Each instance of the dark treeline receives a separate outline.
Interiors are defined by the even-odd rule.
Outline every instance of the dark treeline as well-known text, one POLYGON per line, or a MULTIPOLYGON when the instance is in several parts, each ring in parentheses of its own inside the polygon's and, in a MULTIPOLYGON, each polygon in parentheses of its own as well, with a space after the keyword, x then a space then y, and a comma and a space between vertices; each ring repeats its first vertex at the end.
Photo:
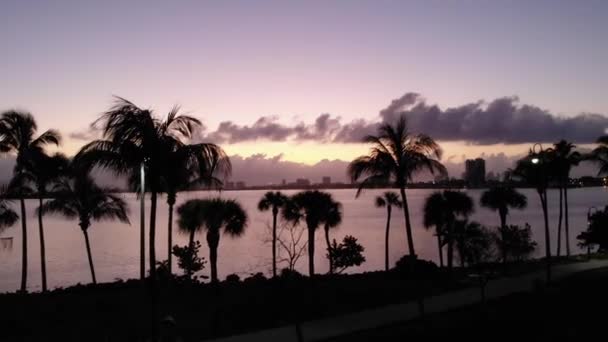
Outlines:
MULTIPOLYGON (((37 198, 37 222, 40 238, 42 292, 48 291, 45 255, 44 216, 53 214, 76 220, 82 232, 93 284, 97 282, 94 265, 94 244, 89 239, 88 231, 96 221, 109 220, 130 221, 127 205, 116 189, 98 186, 91 175, 93 168, 105 169, 128 179, 129 189, 138 193, 141 202, 140 219, 140 278, 151 284, 151 306, 156 305, 155 284, 160 278, 196 284, 202 278, 199 274, 209 262, 211 283, 219 283, 218 250, 221 236, 240 237, 248 226, 248 215, 237 201, 218 198, 190 200, 174 209, 179 191, 203 188, 219 190, 231 172, 230 160, 220 146, 192 140, 202 125, 198 119, 180 113, 176 106, 162 119, 124 99, 117 98, 115 104, 93 124, 101 129, 103 138, 88 143, 71 159, 59 153, 49 154, 47 147, 61 144, 60 132, 51 130, 38 134, 35 120, 28 112, 6 111, 0 116, 0 152, 16 156, 16 162, 11 181, 3 187, 0 196, 0 226, 3 230, 21 221, 22 244, 22 272, 20 292, 27 292, 28 261, 26 198, 37 198), (159 258, 155 251, 157 226, 168 230, 168 255, 159 258), (156 223, 158 194, 165 194, 168 207, 168 223, 156 223), (177 229, 189 235, 187 246, 173 245, 174 210, 177 209, 177 229), (195 237, 204 231, 209 253, 208 260, 198 255, 202 244, 195 237), (178 275, 171 269, 174 255, 184 275, 178 275), (19 212, 15 212, 10 203, 13 199, 19 202, 19 212), (150 211, 145 213, 145 200, 150 200, 150 211), (149 246, 146 254, 145 236, 147 227, 149 246)), ((348 175, 357 186, 356 196, 366 189, 387 186, 395 189, 375 198, 375 205, 386 212, 386 227, 378 227, 378 238, 385 238, 385 271, 392 269, 388 261, 391 220, 401 214, 405 224, 408 255, 396 265, 410 275, 428 262, 417 260, 411 215, 423 215, 425 228, 433 230, 437 239, 440 268, 451 274, 457 257, 461 269, 486 264, 506 264, 527 258, 537 246, 530 238, 530 226, 507 224, 508 211, 525 208, 529 200, 511 185, 522 184, 535 189, 543 210, 547 281, 551 280, 551 233, 557 233, 556 256, 571 255, 568 194, 571 168, 584 160, 596 161, 600 175, 608 174, 608 136, 598 138, 598 147, 589 154, 580 154, 572 143, 562 140, 545 149, 538 143, 506 175, 505 182, 491 187, 483 192, 479 205, 497 211, 497 224, 490 228, 468 219, 476 205, 464 191, 452 190, 435 191, 426 200, 423 213, 410 213, 407 190, 416 174, 426 172, 442 176, 447 172, 441 161, 442 149, 434 139, 426 135, 409 132, 405 115, 392 124, 380 125, 377 135, 366 136, 362 142, 370 145, 370 152, 353 160, 348 167, 348 175), (559 219, 556 227, 549 226, 547 190, 551 185, 559 188, 559 219)), ((329 274, 336 274, 365 262, 364 249, 353 236, 346 236, 341 242, 331 239, 331 231, 342 223, 343 207, 328 192, 307 189, 288 197, 280 192, 268 192, 260 200, 258 209, 271 214, 270 239, 273 277, 279 277, 281 261, 290 266, 282 272, 295 273, 294 267, 301 255, 307 254, 309 277, 315 276, 315 237, 318 230, 323 232, 329 274), (291 240, 285 239, 284 232, 291 233, 291 240), (279 259, 279 249, 288 255, 279 259)), ((584 246, 605 245, 602 239, 607 235, 598 223, 581 239, 584 246)), ((601 211, 592 218, 598 222, 605 219, 601 211)))

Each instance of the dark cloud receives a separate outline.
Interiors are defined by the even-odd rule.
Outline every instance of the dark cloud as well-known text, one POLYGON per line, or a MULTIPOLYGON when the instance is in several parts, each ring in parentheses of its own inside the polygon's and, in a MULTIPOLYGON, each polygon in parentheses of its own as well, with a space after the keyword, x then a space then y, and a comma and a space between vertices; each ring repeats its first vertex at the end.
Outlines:
POLYGON ((575 116, 561 117, 534 105, 520 103, 518 97, 502 97, 488 102, 480 101, 444 109, 436 105, 428 104, 422 96, 416 93, 407 93, 401 97, 394 100, 386 108, 381 110, 376 120, 359 119, 344 123, 339 118, 326 113, 318 116, 313 124, 307 124, 302 122, 291 125, 281 124, 276 117, 262 117, 250 126, 242 126, 229 121, 222 122, 216 131, 207 134, 207 140, 230 143, 257 140, 284 141, 288 140, 301 141, 315 141, 349 143, 358 142, 366 135, 375 133, 379 125, 386 122, 392 123, 401 115, 406 115, 412 132, 429 134, 437 140, 448 141, 466 141, 470 143, 483 145, 500 143, 511 144, 539 142, 553 142, 562 138, 578 143, 591 143, 608 128, 608 118, 604 115, 589 113, 582 113, 575 116))

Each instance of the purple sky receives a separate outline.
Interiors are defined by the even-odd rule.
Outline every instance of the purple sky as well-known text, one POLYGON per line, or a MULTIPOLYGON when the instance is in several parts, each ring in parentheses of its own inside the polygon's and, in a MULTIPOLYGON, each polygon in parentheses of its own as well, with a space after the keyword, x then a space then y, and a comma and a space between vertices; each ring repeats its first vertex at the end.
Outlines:
MULTIPOLYGON (((484 99, 480 113, 496 120, 508 114, 484 109, 496 99, 517 96, 516 106, 530 105, 554 118, 571 118, 582 113, 608 114, 608 98, 605 93, 608 76, 608 45, 604 43, 608 29, 608 1, 300 1, 56 1, 2 0, 0 7, 0 73, 3 86, 0 95, 0 110, 16 107, 29 110, 36 116, 42 129, 57 127, 66 135, 86 132, 89 123, 111 104, 111 94, 121 95, 144 107, 156 108, 161 115, 176 103, 205 122, 205 137, 213 137, 220 123, 228 120, 242 132, 264 116, 288 130, 303 124, 313 130, 316 119, 325 112, 339 121, 339 129, 361 119, 371 125, 383 119, 378 113, 408 92, 420 93, 427 107, 438 105, 442 113, 484 99)), ((246 157, 263 152, 269 157, 282 153, 284 160, 313 164, 323 159, 347 160, 366 151, 366 147, 323 136, 324 146, 315 139, 298 139, 291 135, 282 140, 253 134, 248 129, 249 139, 223 145, 231 153, 246 157)), ((526 134, 492 141, 478 133, 484 128, 461 125, 462 132, 450 137, 451 126, 431 127, 419 124, 445 140, 446 159, 504 151, 509 156, 524 152, 531 139, 526 134)), ((603 120, 579 122, 579 118, 569 123, 551 123, 556 141, 561 133, 594 126, 603 131, 603 120)), ((527 111, 520 108, 507 115, 523 128, 527 111)), ((63 149, 72 154, 84 141, 68 138, 63 149)))

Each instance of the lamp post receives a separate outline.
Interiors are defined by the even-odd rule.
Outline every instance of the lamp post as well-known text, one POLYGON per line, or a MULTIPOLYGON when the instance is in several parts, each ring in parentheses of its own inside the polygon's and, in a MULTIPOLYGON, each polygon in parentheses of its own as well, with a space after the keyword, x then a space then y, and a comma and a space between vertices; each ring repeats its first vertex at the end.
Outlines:
POLYGON ((145 166, 146 158, 140 163, 140 279, 143 280, 145 279, 145 166))
POLYGON ((546 272, 547 283, 551 283, 551 253, 550 236, 548 224, 547 203, 547 188, 548 184, 545 172, 546 165, 542 165, 546 162, 542 145, 540 143, 536 143, 532 146, 531 153, 533 167, 537 167, 539 168, 536 172, 536 185, 541 201, 543 212, 545 227, 545 238, 546 260, 546 272))

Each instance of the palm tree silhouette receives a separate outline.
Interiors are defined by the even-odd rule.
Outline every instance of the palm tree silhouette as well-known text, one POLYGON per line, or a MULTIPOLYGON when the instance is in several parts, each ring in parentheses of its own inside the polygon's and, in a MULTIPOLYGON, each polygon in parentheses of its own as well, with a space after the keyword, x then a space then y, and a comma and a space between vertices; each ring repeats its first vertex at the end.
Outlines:
POLYGON ((55 214, 60 215, 68 219, 78 219, 80 228, 83 232, 90 270, 93 284, 97 283, 89 238, 88 231, 93 221, 113 220, 117 219, 121 222, 130 224, 128 217, 128 207, 123 198, 114 194, 120 190, 116 189, 99 187, 94 181, 89 174, 78 174, 70 179, 65 178, 55 184, 52 189, 55 196, 50 200, 41 205, 38 211, 39 215, 50 214, 55 214))
POLYGON ((299 224, 303 219, 306 224, 308 236, 309 276, 315 275, 314 264, 315 238, 315 233, 321 224, 326 222, 330 216, 329 212, 337 208, 332 208, 331 196, 327 193, 316 190, 310 190, 297 193, 292 196, 285 206, 282 213, 285 220, 295 225, 299 224))
MULTIPOLYGON (((34 169, 33 160, 36 156, 44 154, 44 148, 48 145, 59 145, 61 140, 60 134, 54 130, 48 130, 36 137, 37 125, 33 117, 30 113, 14 111, 7 111, 2 114, 0 118, 0 153, 12 153, 16 154, 16 164, 14 170, 13 179, 9 187, 10 192, 20 199, 21 211, 22 235, 22 273, 20 290, 23 292, 27 291, 27 224, 26 219, 25 196, 30 195, 34 192, 31 186, 32 179, 30 172, 34 169)), ((46 276, 44 273, 43 278, 43 290, 46 290, 46 276)), ((43 239, 41 239, 41 248, 43 245, 43 239)), ((45 264, 44 259, 41 264, 45 264)))
POLYGON ((546 272, 547 282, 551 282, 551 257, 550 234, 548 218, 547 197, 547 189, 552 171, 553 164, 551 158, 551 154, 541 148, 540 152, 529 151, 528 155, 517 162, 515 169, 509 171, 511 177, 524 182, 528 185, 534 187, 539 196, 543 213, 545 232, 546 272))
POLYGON ((387 211, 387 218, 385 236, 385 271, 389 271, 389 238, 391 215, 393 206, 398 208, 402 208, 402 203, 399 199, 399 195, 394 192, 386 191, 388 192, 384 192, 382 196, 376 196, 375 203, 376 207, 381 208, 386 207, 387 211))
POLYGON ((5 229, 14 225, 19 218, 15 211, 11 208, 10 204, 9 193, 5 185, 0 188, 0 233, 5 229))
MULTIPOLYGON (((51 156, 43 153, 36 153, 32 155, 32 168, 28 171, 29 177, 34 185, 35 190, 39 203, 39 209, 43 204, 43 200, 48 195, 47 191, 49 187, 61 177, 66 171, 69 161, 62 153, 57 153, 51 156)), ((45 243, 42 213, 38 210, 38 220, 40 241, 40 245, 42 290, 43 292, 47 291, 47 281, 46 262, 45 243)))
POLYGON ((266 211, 270 209, 272 210, 273 221, 272 232, 272 263, 273 277, 277 277, 276 251, 277 235, 277 219, 279 211, 286 203, 289 199, 288 197, 279 191, 275 192, 270 191, 266 192, 258 204, 258 211, 266 211))
POLYGON ((209 257, 211 268, 211 282, 218 282, 217 262, 219 241, 221 232, 233 237, 238 237, 243 234, 248 223, 248 218, 246 212, 239 203, 234 200, 229 200, 217 198, 215 199, 196 199, 187 201, 178 208, 178 224, 181 229, 190 233, 190 245, 192 246, 195 231, 202 230, 206 230, 207 234, 206 237, 209 248, 209 257))
POLYGON ((452 270, 453 264, 453 255, 455 239, 454 228, 454 224, 458 218, 465 219, 473 212, 474 208, 473 200, 466 193, 457 191, 447 190, 434 192, 426 199, 424 207, 424 223, 425 227, 435 226, 437 231, 438 241, 440 253, 440 261, 442 258, 442 246, 447 244, 448 248, 447 263, 448 269, 452 270), (443 235, 444 241, 440 240, 443 235))
MULTIPOLYGON (((527 197, 513 188, 508 186, 495 186, 483 192, 480 201, 481 206, 498 212, 500 223, 500 233, 502 237, 501 241, 506 241, 504 236, 505 230, 507 227, 506 219, 510 208, 521 210, 527 207, 527 197)), ((506 249, 503 245, 501 248, 502 254, 502 260, 505 264, 507 260, 506 249)))
POLYGON ((156 264, 156 258, 155 247, 157 194, 162 191, 163 170, 167 161, 163 156, 162 150, 168 141, 175 140, 188 139, 192 137, 193 130, 200 125, 200 121, 192 117, 178 114, 180 108, 174 107, 164 121, 156 118, 150 109, 142 109, 126 99, 116 97, 116 103, 92 125, 101 124, 104 139, 91 142, 83 147, 75 158, 76 163, 82 167, 90 168, 94 166, 111 169, 116 173, 128 175, 132 186, 137 177, 138 171, 141 178, 139 188, 142 194, 141 222, 140 231, 140 278, 145 278, 144 212, 143 195, 146 189, 150 192, 149 261, 150 277, 155 280, 156 264))
POLYGON ((373 144, 369 155, 361 156, 351 162, 348 168, 348 173, 353 182, 363 179, 358 186, 357 197, 363 188, 385 184, 392 181, 395 187, 399 188, 403 207, 409 254, 415 256, 415 252, 408 204, 405 189, 407 184, 417 172, 426 170, 432 173, 438 172, 443 175, 447 174, 445 167, 437 160, 441 158, 442 151, 438 144, 429 136, 422 134, 412 135, 408 130, 405 116, 401 115, 394 126, 387 123, 383 124, 379 127, 377 136, 366 136, 362 142, 373 144))
POLYGON ((231 168, 230 162, 224 151, 218 145, 207 143, 189 144, 185 144, 176 139, 166 139, 162 147, 162 157, 166 161, 160 165, 164 166, 161 173, 162 177, 163 190, 167 193, 168 215, 168 272, 172 273, 172 248, 173 244, 172 240, 173 212, 178 192, 202 185, 207 186, 221 186, 223 178, 230 174, 231 168))
POLYGON ((555 166, 554 173, 559 185, 559 207, 558 229, 557 252, 557 256, 561 256, 561 245, 562 217, 565 213, 564 224, 565 222, 565 237, 566 255, 570 256, 569 222, 568 194, 569 178, 570 172, 572 167, 578 165, 582 159, 582 155, 578 152, 573 150, 577 147, 572 143, 565 140, 561 140, 554 144, 553 147, 548 150, 552 155, 552 159, 555 166))
POLYGON ((488 250, 490 246, 488 235, 485 232, 485 228, 480 223, 473 221, 468 221, 466 218, 461 220, 455 220, 454 229, 455 243, 458 251, 461 268, 464 268, 467 262, 471 265, 482 260, 484 256, 484 252, 488 250))

